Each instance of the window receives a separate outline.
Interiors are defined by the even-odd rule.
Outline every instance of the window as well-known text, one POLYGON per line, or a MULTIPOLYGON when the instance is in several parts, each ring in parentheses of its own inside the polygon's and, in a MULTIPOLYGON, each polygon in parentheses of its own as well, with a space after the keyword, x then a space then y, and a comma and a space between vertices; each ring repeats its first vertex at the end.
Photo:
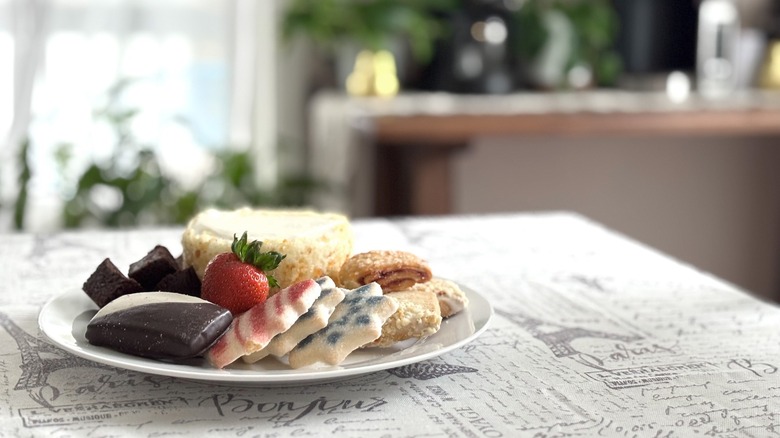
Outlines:
MULTIPOLYGON (((256 83, 266 84, 273 73, 255 69, 258 54, 256 41, 258 17, 273 16, 274 2, 193 0, 0 0, 0 137, 8 141, 3 149, 0 173, 3 205, 13 201, 16 191, 16 157, 22 138, 30 138, 30 162, 34 169, 30 190, 29 219, 41 219, 53 215, 36 215, 35 211, 56 204, 63 191, 54 154, 64 144, 71 144, 72 161, 65 178, 72 178, 90 162, 108 157, 117 143, 116 132, 96 119, 95 110, 106 104, 112 89, 122 86, 113 103, 127 110, 138 111, 130 126, 137 140, 157 151, 165 171, 190 184, 210 170, 209 151, 229 147, 247 147, 257 140, 252 135, 258 123, 254 108, 263 104, 257 102, 256 83)), ((35 223, 29 228, 53 228, 55 223, 35 223)))

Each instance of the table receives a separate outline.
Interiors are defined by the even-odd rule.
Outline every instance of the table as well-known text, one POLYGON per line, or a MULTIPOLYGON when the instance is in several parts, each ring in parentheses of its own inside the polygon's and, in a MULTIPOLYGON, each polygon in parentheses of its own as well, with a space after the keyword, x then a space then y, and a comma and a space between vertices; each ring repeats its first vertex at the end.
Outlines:
POLYGON ((410 250, 429 260, 435 274, 467 285, 489 297, 497 312, 487 331, 473 342, 453 352, 422 363, 315 386, 255 388, 204 384, 105 367, 70 355, 46 342, 39 333, 35 319, 46 300, 80 284, 106 255, 124 269, 158 242, 178 251, 181 229, 89 231, 48 235, 0 234, 0 400, 0 436, 105 437, 185 435, 283 437, 289 436, 404 437, 591 437, 776 436, 780 430, 780 309, 577 215, 562 212, 404 219, 367 219, 354 221, 358 251, 381 248, 410 250))
POLYGON ((706 100, 694 95, 685 102, 675 103, 662 93, 594 90, 581 92, 541 93, 518 93, 506 95, 456 95, 444 93, 406 93, 392 99, 356 98, 334 93, 316 95, 311 105, 311 137, 313 174, 335 186, 345 188, 345 200, 339 200, 333 193, 322 198, 323 205, 366 216, 421 215, 453 213, 451 161, 476 139, 495 136, 530 137, 539 136, 571 138, 620 136, 626 138, 712 136, 780 136, 780 93, 768 91, 744 91, 722 101, 706 100))

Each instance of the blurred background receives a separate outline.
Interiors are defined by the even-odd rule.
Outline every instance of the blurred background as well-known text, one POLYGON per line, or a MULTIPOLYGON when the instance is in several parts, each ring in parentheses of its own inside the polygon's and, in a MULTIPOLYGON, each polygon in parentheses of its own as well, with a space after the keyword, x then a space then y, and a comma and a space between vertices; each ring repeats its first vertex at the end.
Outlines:
POLYGON ((780 0, 394 0, 0 0, 0 231, 50 232, 66 228, 177 225, 207 206, 308 206, 344 212, 353 216, 432 214, 409 206, 418 189, 408 167, 428 158, 419 151, 453 136, 445 157, 415 176, 435 175, 429 202, 447 201, 435 214, 463 214, 520 211, 575 211, 768 299, 780 299, 780 150, 780 0), (684 121, 667 130, 657 129, 659 116, 689 117, 697 123, 686 133, 684 121), (549 115, 550 126, 521 128, 524 115, 549 115), (412 122, 422 116, 455 122, 421 130, 412 122), (611 115, 629 115, 638 129, 609 125, 611 115), (374 174, 379 174, 399 190, 383 191, 374 174), (510 129, 490 117, 519 122, 510 129))

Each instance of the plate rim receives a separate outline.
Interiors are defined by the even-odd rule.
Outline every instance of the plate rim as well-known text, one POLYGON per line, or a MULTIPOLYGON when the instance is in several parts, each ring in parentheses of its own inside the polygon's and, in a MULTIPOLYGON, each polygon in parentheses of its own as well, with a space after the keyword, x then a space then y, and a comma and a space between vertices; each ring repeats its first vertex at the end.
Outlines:
MULTIPOLYGON (((495 315, 494 309, 487 297, 468 287, 456 282, 469 299, 468 313, 453 316, 452 318, 468 316, 475 329, 472 333, 444 347, 398 359, 349 368, 333 367, 323 367, 310 370, 266 370, 255 373, 247 372, 237 373, 230 369, 202 368, 192 371, 184 365, 128 355, 108 350, 111 355, 101 354, 103 348, 90 345, 81 345, 80 341, 74 337, 70 329, 66 335, 50 333, 52 321, 50 319, 60 301, 67 303, 78 298, 79 292, 88 300, 88 296, 80 289, 74 288, 66 290, 48 299, 38 313, 38 328, 48 341, 70 353, 90 361, 123 369, 214 384, 238 383, 255 384, 313 383, 348 378, 407 365, 436 357, 459 348, 474 340, 487 330, 495 315), (479 315, 472 315, 471 310, 482 310, 479 315), (62 342, 63 337, 70 342, 62 342), (112 356, 119 355, 119 359, 112 356)), ((70 327, 78 315, 74 315, 70 322, 70 327)), ((448 320, 442 320, 443 326, 448 320)))

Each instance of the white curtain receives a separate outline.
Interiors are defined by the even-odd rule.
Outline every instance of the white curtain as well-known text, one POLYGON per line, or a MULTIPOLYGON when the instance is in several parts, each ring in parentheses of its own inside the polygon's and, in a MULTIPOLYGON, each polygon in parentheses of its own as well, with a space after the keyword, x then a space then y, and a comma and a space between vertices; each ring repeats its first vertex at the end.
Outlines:
POLYGON ((16 156, 22 140, 29 137, 36 174, 30 201, 56 202, 57 188, 53 178, 45 178, 55 173, 53 155, 58 144, 73 144, 74 159, 85 161, 109 152, 111 137, 92 126, 93 110, 105 101, 108 89, 125 79, 129 82, 121 104, 140 113, 133 130, 141 141, 157 149, 164 164, 168 163, 175 177, 196 179, 199 174, 210 171, 207 151, 222 148, 252 148, 268 168, 275 169, 275 134, 272 108, 275 104, 273 67, 275 36, 274 1, 227 0, 0 0, 0 140, 3 146, 0 156, 0 199, 6 207, 16 194, 16 156))

